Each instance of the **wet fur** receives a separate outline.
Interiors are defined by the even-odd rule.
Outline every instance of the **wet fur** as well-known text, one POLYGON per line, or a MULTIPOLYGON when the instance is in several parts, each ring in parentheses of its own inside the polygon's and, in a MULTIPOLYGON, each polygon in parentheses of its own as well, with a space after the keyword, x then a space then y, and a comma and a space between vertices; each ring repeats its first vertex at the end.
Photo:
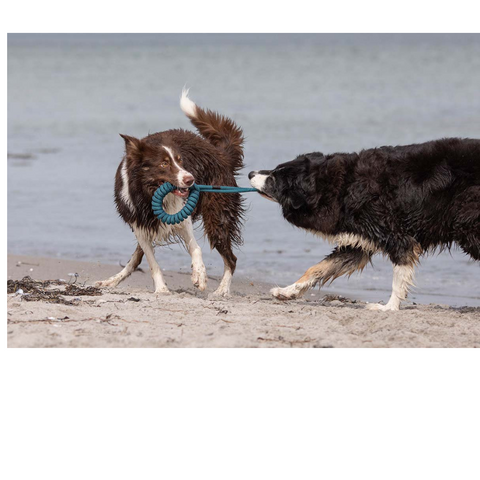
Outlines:
MULTIPOLYGON (((182 92, 181 107, 198 130, 198 134, 181 129, 174 129, 149 135, 141 140, 122 135, 125 140, 126 153, 117 170, 115 181, 115 205, 120 216, 132 229, 138 238, 144 237, 148 243, 186 240, 181 234, 181 227, 188 222, 203 220, 203 228, 212 249, 216 249, 224 259, 225 269, 229 271, 230 279, 235 269, 237 260, 232 248, 242 244, 241 228, 244 210, 242 197, 238 194, 225 195, 212 193, 202 194, 198 203, 191 217, 178 226, 169 226, 159 221, 153 213, 151 203, 154 192, 163 182, 167 181, 178 186, 176 174, 179 166, 194 177, 196 183, 210 185, 226 185, 237 186, 235 175, 243 166, 243 134, 241 129, 231 120, 215 112, 204 110, 194 104, 187 96, 187 92, 182 92), (173 152, 177 162, 169 160, 169 152, 173 152), (162 159, 172 164, 162 169, 162 159), (128 184, 126 189, 125 178, 128 184)), ((132 257, 130 268, 109 280, 99 283, 103 286, 115 285, 131 273, 131 268, 140 263, 143 255, 140 245, 132 257)), ((172 214, 183 206, 184 200, 169 193, 165 199, 164 206, 169 205, 172 214)), ((229 282, 228 283, 221 293, 228 294, 229 282)))
POLYGON ((254 178, 262 178, 262 192, 281 204, 284 219, 295 225, 324 237, 340 245, 328 258, 330 269, 324 267, 316 269, 329 274, 311 275, 296 285, 303 292, 317 283, 323 284, 328 280, 364 267, 366 258, 377 252, 385 254, 395 266, 407 268, 397 272, 398 296, 390 306, 395 306, 404 298, 413 278, 413 269, 422 254, 437 249, 449 249, 455 243, 473 259, 480 260, 480 140, 472 139, 448 138, 420 144, 393 147, 389 146, 364 150, 359 153, 339 153, 327 155, 318 152, 302 155, 292 161, 278 166, 275 170, 254 172, 249 175, 253 186, 259 187, 254 178))
MULTIPOLYGON (((178 129, 149 135, 141 140, 143 146, 138 158, 129 158, 128 176, 129 180, 129 191, 135 208, 130 208, 121 196, 122 182, 121 170, 122 164, 118 167, 115 179, 115 201, 118 213, 129 226, 135 224, 144 229, 156 232, 167 227, 155 217, 151 204, 153 194, 160 184, 158 174, 154 166, 148 170, 145 160, 150 155, 156 156, 156 149, 164 145, 174 148, 181 155, 183 167, 194 176, 196 183, 210 185, 230 185, 237 186, 235 174, 243 165, 243 151, 240 142, 234 157, 230 156, 222 149, 222 145, 215 147, 206 139, 189 131, 178 129)), ((191 217, 194 222, 203 217, 204 229, 212 248, 216 248, 219 244, 237 246, 242 244, 241 223, 244 211, 240 194, 220 194, 210 193, 202 195, 191 217)))

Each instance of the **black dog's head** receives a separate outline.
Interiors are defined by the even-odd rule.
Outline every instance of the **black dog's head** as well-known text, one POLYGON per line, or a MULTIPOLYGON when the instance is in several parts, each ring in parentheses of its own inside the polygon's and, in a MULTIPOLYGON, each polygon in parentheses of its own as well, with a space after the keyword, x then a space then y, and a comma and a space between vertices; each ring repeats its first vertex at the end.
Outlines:
POLYGON ((252 186, 258 189, 261 195, 280 204, 284 218, 298 227, 320 231, 327 233, 333 229, 339 219, 341 202, 340 194, 345 172, 344 162, 337 156, 325 156, 319 152, 301 155, 292 161, 281 164, 271 171, 263 170, 250 172, 249 177, 252 186))
POLYGON ((314 171, 324 157, 319 153, 302 155, 292 161, 278 165, 274 170, 265 170, 253 171, 249 173, 249 177, 251 185, 259 190, 259 193, 266 198, 280 204, 284 211, 292 209, 296 210, 301 208, 308 203, 309 199, 315 196, 316 177, 314 171))

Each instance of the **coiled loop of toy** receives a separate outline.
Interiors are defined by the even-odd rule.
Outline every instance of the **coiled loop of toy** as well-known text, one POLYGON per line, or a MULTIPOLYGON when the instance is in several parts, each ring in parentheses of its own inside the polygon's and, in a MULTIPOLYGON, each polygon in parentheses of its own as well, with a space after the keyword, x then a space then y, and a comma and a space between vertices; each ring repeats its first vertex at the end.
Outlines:
POLYGON ((177 189, 177 187, 168 182, 166 182, 155 191, 152 200, 152 205, 153 211, 159 220, 169 225, 179 224, 192 214, 198 202, 200 196, 200 192, 233 193, 255 192, 259 191, 254 188, 247 188, 228 186, 220 186, 198 185, 195 184, 189 188, 190 191, 189 196, 183 208, 175 214, 169 214, 164 211, 163 206, 163 198, 169 193, 177 189))
POLYGON ((200 195, 200 191, 196 185, 190 186, 190 194, 183 208, 175 214, 169 214, 163 210, 163 198, 169 193, 177 189, 177 187, 167 182, 166 182, 158 188, 155 192, 152 199, 152 206, 154 213, 159 220, 169 225, 172 225, 180 223, 186 219, 187 217, 191 215, 198 202, 200 195))

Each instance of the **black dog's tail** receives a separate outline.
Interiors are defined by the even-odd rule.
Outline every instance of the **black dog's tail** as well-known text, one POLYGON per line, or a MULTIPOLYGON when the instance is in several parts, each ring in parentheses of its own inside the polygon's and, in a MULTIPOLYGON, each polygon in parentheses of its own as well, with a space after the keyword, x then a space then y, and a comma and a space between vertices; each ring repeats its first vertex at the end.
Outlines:
POLYGON ((182 110, 198 130, 201 135, 214 146, 224 151, 232 163, 232 167, 235 174, 243 167, 243 141, 244 143, 243 131, 229 118, 210 110, 205 110, 197 106, 193 101, 188 98, 188 90, 183 89, 180 104, 182 110))

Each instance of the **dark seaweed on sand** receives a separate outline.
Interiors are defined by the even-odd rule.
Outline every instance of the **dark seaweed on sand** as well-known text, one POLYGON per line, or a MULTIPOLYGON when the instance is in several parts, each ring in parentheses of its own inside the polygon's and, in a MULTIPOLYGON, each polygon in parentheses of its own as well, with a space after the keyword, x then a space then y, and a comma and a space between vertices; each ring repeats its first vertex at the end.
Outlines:
POLYGON ((45 301, 48 303, 56 303, 68 305, 75 305, 79 300, 68 300, 64 298, 65 295, 70 296, 97 296, 102 295, 101 290, 95 287, 82 287, 72 284, 68 284, 65 286, 65 282, 57 280, 43 280, 45 281, 33 280, 31 277, 27 276, 20 280, 7 280, 7 294, 16 293, 20 288, 23 292, 21 299, 27 301, 45 301), (54 289, 48 288, 53 285, 66 287, 63 289, 54 289))

